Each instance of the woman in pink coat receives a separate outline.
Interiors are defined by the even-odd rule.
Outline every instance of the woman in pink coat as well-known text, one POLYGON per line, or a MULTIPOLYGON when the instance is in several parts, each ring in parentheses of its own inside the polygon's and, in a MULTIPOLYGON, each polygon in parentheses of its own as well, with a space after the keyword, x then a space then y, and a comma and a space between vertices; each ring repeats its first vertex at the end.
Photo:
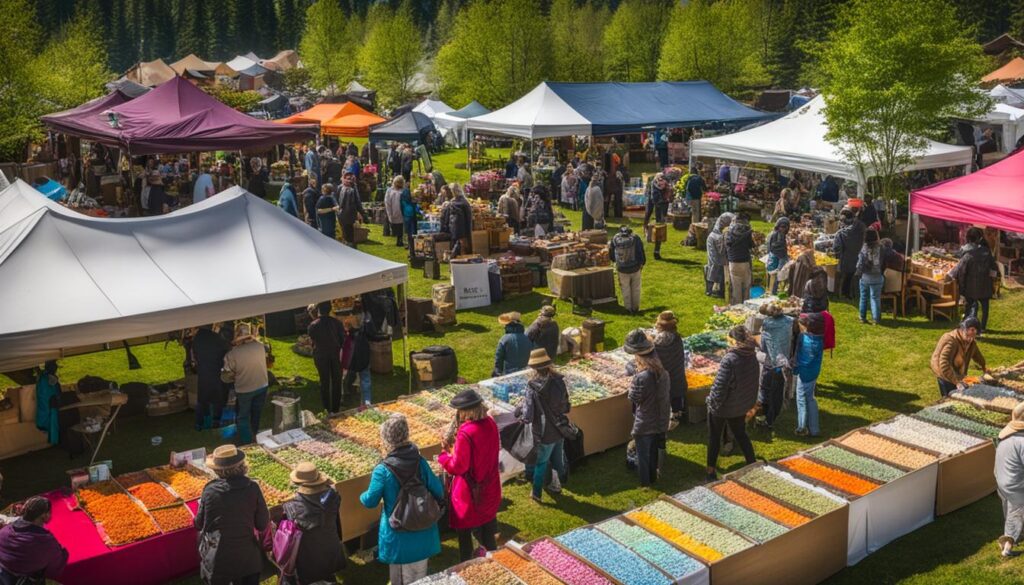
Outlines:
POLYGON ((489 415, 482 398, 476 391, 471 389, 458 393, 449 405, 457 411, 443 442, 443 452, 437 457, 440 464, 448 474, 453 476, 450 495, 449 522, 458 535, 460 558, 463 562, 473 557, 474 551, 472 539, 474 534, 484 549, 491 551, 496 550, 497 514, 501 499, 501 485, 499 473, 499 459, 500 441, 497 426, 489 415))

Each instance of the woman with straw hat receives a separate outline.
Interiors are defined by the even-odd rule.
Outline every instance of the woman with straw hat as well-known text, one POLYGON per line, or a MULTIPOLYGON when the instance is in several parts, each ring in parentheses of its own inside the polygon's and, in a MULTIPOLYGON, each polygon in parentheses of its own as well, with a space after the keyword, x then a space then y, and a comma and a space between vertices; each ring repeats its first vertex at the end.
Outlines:
POLYGON ((561 339, 561 331, 557 323, 554 319, 557 311, 554 305, 543 305, 537 318, 526 330, 526 334, 533 344, 533 348, 541 348, 545 349, 549 357, 553 358, 557 356, 559 344, 561 339))
POLYGON ((233 343, 234 347, 225 355, 223 372, 225 377, 233 380, 237 401, 237 414, 238 444, 243 445, 253 442, 254 436, 259 427, 262 410, 266 400, 269 383, 267 364, 266 349, 250 323, 241 323, 236 327, 233 343))
POLYGON ((526 333, 521 321, 521 314, 516 311, 501 314, 498 319, 499 323, 504 326, 505 333, 499 340, 495 353, 494 365, 492 376, 499 376, 523 370, 527 365, 533 345, 526 333))
POLYGON ((636 445, 637 457, 637 468, 641 486, 650 486, 658 478, 661 453, 665 448, 666 436, 671 420, 670 385, 669 376, 655 352, 655 346, 642 329, 635 329, 626 336, 624 347, 626 353, 634 356, 634 362, 627 365, 627 374, 634 374, 627 395, 633 407, 634 421, 631 433, 636 445))
POLYGON ((685 350, 682 339, 677 330, 677 319, 673 311, 662 311, 655 322, 655 333, 653 339, 655 351, 662 365, 668 374, 669 382, 669 392, 673 419, 680 420, 686 416, 686 409, 685 398, 687 387, 685 364, 685 350))
MULTIPOLYGON (((533 372, 528 386, 525 400, 516 408, 515 415, 524 422, 531 423, 535 439, 535 449, 536 457, 533 468, 531 498, 540 504, 549 464, 554 467, 555 472, 548 490, 554 493, 560 493, 562 484, 566 479, 566 468, 563 446, 565 437, 559 426, 567 420, 566 416, 570 409, 568 393, 563 376, 554 370, 553 363, 545 350, 538 348, 531 352, 528 365, 533 372)), ((527 478, 531 479, 530 468, 527 467, 527 478)))
POLYGON ((997 492, 1002 503, 1004 522, 1003 535, 998 538, 1001 555, 1005 557, 1014 556, 1013 547, 1020 539, 1024 526, 1024 402, 1020 402, 1013 410, 1011 420, 998 435, 999 441, 996 451, 994 471, 997 485, 997 492))
POLYGON ((199 535, 200 574, 204 582, 210 584, 255 585, 259 583, 264 553, 256 535, 268 529, 270 521, 268 508, 259 486, 248 477, 245 453, 233 445, 218 446, 206 459, 206 466, 218 477, 204 486, 194 523, 199 535))
POLYGON ((440 553, 440 539, 437 524, 419 531, 400 531, 393 528, 389 521, 396 505, 402 485, 416 477, 439 502, 444 500, 444 487, 420 453, 416 445, 409 441, 409 431, 407 419, 402 414, 393 414, 381 424, 380 435, 387 455, 373 470, 369 486, 360 497, 361 504, 368 508, 375 508, 383 502, 378 537, 378 560, 389 565, 391 585, 408 585, 426 576, 428 559, 440 553))
POLYGON ((341 497, 332 487, 331 480, 310 462, 299 462, 290 475, 291 482, 297 486, 297 492, 293 499, 283 505, 284 517, 296 523, 302 531, 292 574, 281 578, 284 585, 297 585, 323 582, 336 583, 335 574, 346 567, 346 559, 342 545, 340 513, 341 497))

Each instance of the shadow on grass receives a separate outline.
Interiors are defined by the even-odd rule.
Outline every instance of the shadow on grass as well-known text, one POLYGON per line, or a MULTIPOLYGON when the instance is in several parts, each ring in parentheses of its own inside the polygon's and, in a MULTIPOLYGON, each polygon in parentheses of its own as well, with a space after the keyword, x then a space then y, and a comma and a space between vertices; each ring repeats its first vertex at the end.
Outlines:
POLYGON ((855 408, 866 405, 882 409, 903 411, 920 399, 920 394, 886 388, 880 388, 838 381, 830 383, 818 385, 815 392, 817 397, 830 399, 843 403, 846 407, 855 408))

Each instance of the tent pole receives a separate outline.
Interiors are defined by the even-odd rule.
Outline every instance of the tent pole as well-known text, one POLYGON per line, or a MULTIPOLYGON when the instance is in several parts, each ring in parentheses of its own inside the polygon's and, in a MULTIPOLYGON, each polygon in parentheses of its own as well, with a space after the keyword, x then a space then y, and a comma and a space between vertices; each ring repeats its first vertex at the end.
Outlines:
POLYGON ((116 418, 122 406, 123 405, 118 404, 106 423, 98 440, 96 446, 89 463, 90 466, 94 464, 99 451, 103 443, 103 441, 111 425, 116 418))
POLYGON ((915 251, 920 248, 920 231, 918 223, 919 223, 919 215, 915 213, 912 216, 913 220, 913 224, 914 230, 913 234, 914 246, 915 251))
POLYGON ((412 394, 412 376, 407 347, 408 337, 408 318, 407 283, 398 284, 398 294, 404 309, 404 313, 405 317, 402 321, 401 325, 402 337, 402 355, 403 363, 407 376, 407 394, 412 394))
POLYGON ((911 229, 913 221, 913 212, 911 212, 908 205, 907 231, 905 242, 905 251, 908 256, 912 253, 910 240, 911 234, 911 229))
POLYGON ((466 144, 467 156, 467 170, 471 177, 472 175, 472 170, 471 165, 472 161, 471 152, 471 147, 473 139, 473 132, 470 130, 468 133, 468 139, 466 144))

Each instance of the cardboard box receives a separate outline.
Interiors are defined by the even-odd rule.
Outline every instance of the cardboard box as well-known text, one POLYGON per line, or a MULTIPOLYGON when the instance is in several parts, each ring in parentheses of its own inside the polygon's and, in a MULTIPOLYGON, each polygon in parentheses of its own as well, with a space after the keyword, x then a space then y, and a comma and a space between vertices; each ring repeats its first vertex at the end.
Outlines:
POLYGON ((406 305, 407 309, 406 321, 409 332, 421 332, 427 329, 427 316, 434 313, 434 308, 433 300, 429 298, 412 297, 408 297, 406 305))
POLYGON ((591 230, 583 230, 578 233, 581 240, 584 240, 592 244, 607 245, 608 241, 608 234, 606 230, 593 229, 591 230))
POLYGON ((369 230, 370 229, 356 226, 358 227, 354 227, 354 243, 358 244, 360 243, 364 243, 368 241, 369 230))
POLYGON ((667 224, 662 223, 658 224, 648 225, 645 227, 646 239, 647 242, 663 242, 667 241, 667 224))
POLYGON ((489 237, 489 247, 491 251, 503 251, 509 249, 509 243, 512 230, 508 228, 500 228, 498 229, 492 229, 488 231, 489 237))
POLYGON ((944 515, 968 505, 994 492, 996 487, 993 473, 995 454, 995 445, 988 441, 957 455, 940 460, 938 466, 938 475, 936 491, 936 515, 944 515))
POLYGON ((631 407, 627 395, 623 393, 573 407, 568 414, 569 419, 584 432, 584 452, 586 456, 628 443, 631 437, 633 418, 631 407))
POLYGON ((46 433, 38 430, 33 420, 0 426, 0 460, 37 450, 44 449, 49 446, 46 433))
POLYGON ((474 254, 487 255, 489 252, 489 232, 486 230, 473 230, 471 233, 471 240, 470 249, 474 254))
POLYGON ((435 306, 444 303, 455 303, 455 290, 453 285, 444 283, 438 283, 431 286, 432 299, 435 306))

